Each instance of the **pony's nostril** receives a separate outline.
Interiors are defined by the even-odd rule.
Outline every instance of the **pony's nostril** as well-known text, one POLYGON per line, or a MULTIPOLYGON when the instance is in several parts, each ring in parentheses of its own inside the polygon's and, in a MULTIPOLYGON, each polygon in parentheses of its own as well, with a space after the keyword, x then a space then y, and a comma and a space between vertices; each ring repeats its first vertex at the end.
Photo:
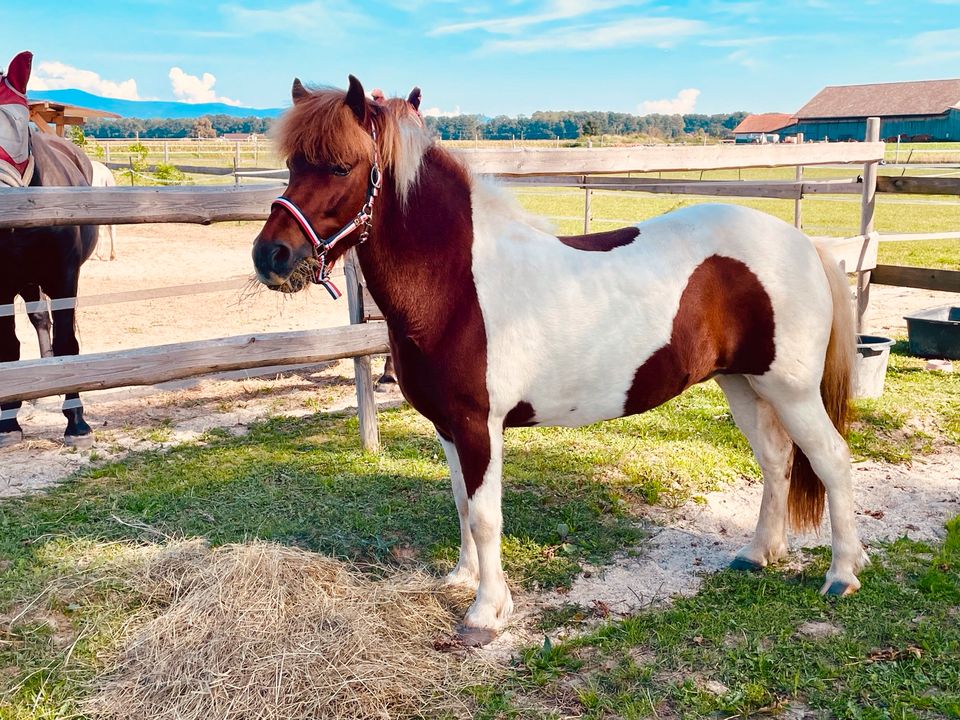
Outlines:
POLYGON ((276 244, 273 249, 271 255, 272 263, 275 268, 283 267, 289 263, 291 255, 289 248, 281 244, 276 244))

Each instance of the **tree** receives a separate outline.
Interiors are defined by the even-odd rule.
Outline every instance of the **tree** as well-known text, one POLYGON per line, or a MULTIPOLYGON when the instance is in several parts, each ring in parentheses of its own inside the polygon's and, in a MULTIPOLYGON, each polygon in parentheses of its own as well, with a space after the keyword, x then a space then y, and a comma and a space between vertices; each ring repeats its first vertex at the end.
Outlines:
POLYGON ((199 139, 208 138, 217 138, 217 133, 208 117, 201 117, 196 120, 193 126, 192 136, 199 139))

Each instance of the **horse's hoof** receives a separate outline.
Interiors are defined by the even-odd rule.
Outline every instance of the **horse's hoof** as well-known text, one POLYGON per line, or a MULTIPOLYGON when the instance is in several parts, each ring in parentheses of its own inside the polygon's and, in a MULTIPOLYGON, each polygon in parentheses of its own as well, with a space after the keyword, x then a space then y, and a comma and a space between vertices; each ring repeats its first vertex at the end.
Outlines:
POLYGON ((0 448, 11 447, 20 443, 23 441, 23 434, 21 430, 0 433, 0 448))
POLYGON ((758 572, 763 570, 763 565, 746 557, 738 556, 733 559, 729 565, 729 569, 739 571, 758 572))
POLYGON ((859 584, 849 583, 839 580, 835 580, 821 590, 821 594, 839 597, 850 595, 856 592, 859 588, 859 584))
POLYGON ((497 631, 489 628, 472 627, 461 624, 458 624, 455 630, 456 637, 464 647, 481 647, 490 643, 497 637, 497 631))
POLYGON ((396 384, 397 382, 396 378, 392 375, 384 374, 378 379, 377 384, 396 384))
POLYGON ((64 435, 64 446, 81 450, 90 449, 94 444, 94 437, 92 432, 81 435, 64 435))

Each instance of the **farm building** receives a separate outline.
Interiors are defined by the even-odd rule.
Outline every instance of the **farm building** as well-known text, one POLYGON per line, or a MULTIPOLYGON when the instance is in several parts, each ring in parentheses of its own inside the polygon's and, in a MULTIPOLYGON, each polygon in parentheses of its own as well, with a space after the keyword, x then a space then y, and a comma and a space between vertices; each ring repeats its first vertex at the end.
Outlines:
POLYGON ((788 135, 795 134, 794 126, 796 120, 792 115, 783 113, 764 113, 747 116, 733 131, 736 143, 755 143, 778 142, 788 135))
POLYGON ((924 81, 826 87, 796 113, 797 123, 796 132, 802 132, 807 140, 861 140, 865 137, 866 119, 873 116, 881 118, 881 138, 920 141, 934 140, 945 141, 960 139, 960 79, 924 81))

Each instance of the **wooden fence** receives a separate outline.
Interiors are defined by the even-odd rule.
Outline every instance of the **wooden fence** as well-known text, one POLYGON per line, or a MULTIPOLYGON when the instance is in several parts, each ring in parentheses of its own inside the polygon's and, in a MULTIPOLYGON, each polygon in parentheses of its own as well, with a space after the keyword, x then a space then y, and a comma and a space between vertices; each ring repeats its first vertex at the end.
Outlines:
MULTIPOLYGON (((747 197, 787 198, 799 201, 806 195, 820 193, 861 195, 861 224, 858 236, 829 240, 832 250, 848 271, 857 273, 860 317, 866 306, 871 271, 875 282, 892 281, 955 289, 957 273, 945 271, 911 277, 876 265, 878 238, 872 227, 876 192, 943 192, 947 186, 921 178, 877 179, 876 167, 884 155, 884 145, 878 141, 878 121, 868 124, 868 141, 859 143, 746 146, 707 146, 569 149, 466 150, 462 152, 475 172, 497 175, 509 184, 548 185, 582 188, 586 199, 585 228, 589 228, 589 198, 594 189, 747 197), (609 176, 635 172, 712 170, 730 168, 769 168, 798 167, 797 179, 780 181, 691 181, 609 176), (802 167, 837 163, 863 165, 861 175, 849 180, 803 180, 802 167)), ((363 323, 369 316, 354 255, 344 264, 351 326, 294 333, 269 333, 70 357, 0 363, 0 401, 35 398, 53 394, 148 384, 222 371, 280 365, 297 365, 353 356, 363 445, 370 450, 379 447, 369 355, 387 351, 386 330, 382 322, 363 323)), ((0 229, 51 225, 180 222, 205 224, 223 220, 265 220, 280 185, 201 188, 186 187, 52 188, 0 189, 0 229)), ((145 298, 206 291, 220 281, 190 288, 164 288, 113 294, 124 298, 99 297, 100 304, 128 301, 138 294, 145 298)))

